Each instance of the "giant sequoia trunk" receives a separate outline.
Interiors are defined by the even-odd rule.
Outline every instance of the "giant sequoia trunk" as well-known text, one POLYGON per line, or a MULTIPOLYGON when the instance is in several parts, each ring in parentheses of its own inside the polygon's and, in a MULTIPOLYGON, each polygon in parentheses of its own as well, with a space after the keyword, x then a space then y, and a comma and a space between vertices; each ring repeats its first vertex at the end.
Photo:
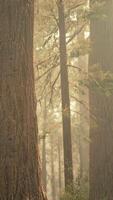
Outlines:
MULTIPOLYGON (((96 91, 91 88, 90 91, 90 107, 91 113, 96 119, 96 124, 92 118, 90 125, 90 135, 91 139, 90 148, 90 200, 102 200, 104 199, 109 200, 113 200, 113 95, 107 96, 101 91, 96 91)), ((90 61, 89 70, 91 70, 93 64, 99 64, 102 68, 103 72, 109 71, 113 74, 113 0, 107 0, 104 9, 105 13, 108 17, 105 19, 97 19, 99 20, 93 19, 91 21, 91 39, 92 51, 90 57, 90 61)), ((112 83, 112 80, 106 80, 106 83, 112 83)), ((93 3, 93 1, 90 2, 93 3)))
POLYGON ((39 164, 38 159, 37 136, 37 122, 35 110, 36 109, 34 91, 33 63, 33 54, 32 56, 33 48, 33 0, 1 0, 0 3, 0 199, 3 200, 34 200, 40 200, 44 199, 40 184, 39 177, 39 164))
POLYGON ((58 0, 58 5, 59 23, 59 36, 60 54, 60 59, 61 77, 61 88, 62 106, 62 111, 63 129, 63 136, 64 154, 64 164, 65 182, 65 186, 66 188, 73 183, 73 176, 72 157, 72 153, 71 134, 71 125, 70 112, 70 108, 69 89, 68 76, 67 61, 66 42, 66 37, 65 24, 64 7, 63 2, 62 0, 58 0))

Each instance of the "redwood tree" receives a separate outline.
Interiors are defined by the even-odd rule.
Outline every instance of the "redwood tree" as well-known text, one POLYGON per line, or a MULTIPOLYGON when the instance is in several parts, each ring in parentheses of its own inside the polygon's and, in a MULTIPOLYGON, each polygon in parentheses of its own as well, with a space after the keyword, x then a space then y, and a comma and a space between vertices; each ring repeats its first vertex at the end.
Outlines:
MULTIPOLYGON (((103 91, 98 88, 92 87, 93 82, 91 82, 90 87, 90 111, 93 116, 90 122, 90 136, 91 140, 90 145, 90 200, 102 200, 104 199, 109 200, 113 200, 113 97, 112 93, 107 96, 103 91)), ((103 8, 104 15, 106 18, 101 17, 97 19, 93 15, 91 18, 91 46, 92 48, 90 57, 89 70, 91 72, 94 65, 99 65, 101 68, 103 74, 109 71, 112 75, 113 71, 113 0, 107 0, 103 8)), ((104 80, 104 84, 112 85, 113 80, 109 78, 104 80)), ((96 77, 96 82, 101 80, 98 73, 96 77)), ((93 3, 96 1, 91 0, 91 7, 93 7, 93 3)))
POLYGON ((33 9, 34 5, 34 0, 1 0, 0 3, 0 200, 12 200, 10 199, 20 200, 35 199, 40 200, 44 199, 44 196, 41 187, 40 183, 39 170, 38 151, 37 144, 37 120, 35 110, 36 110, 34 90, 33 60, 33 23, 34 13, 33 9))

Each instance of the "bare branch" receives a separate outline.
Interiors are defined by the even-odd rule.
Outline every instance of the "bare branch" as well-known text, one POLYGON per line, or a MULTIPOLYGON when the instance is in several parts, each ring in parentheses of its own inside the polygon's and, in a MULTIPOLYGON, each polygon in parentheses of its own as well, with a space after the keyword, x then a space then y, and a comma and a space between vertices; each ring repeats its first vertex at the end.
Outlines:
POLYGON ((50 72, 52 69, 58 67, 56 66, 57 65, 53 66, 46 71, 35 80, 37 81, 50 72))
POLYGON ((68 44, 80 33, 84 28, 87 23, 85 23, 77 30, 75 30, 75 31, 68 41, 67 40, 67 44, 68 44))
POLYGON ((66 65, 69 67, 71 67, 77 69, 80 71, 82 71, 81 68, 78 67, 70 64, 66 65))
POLYGON ((51 92, 50 103, 52 102, 52 98, 54 89, 54 87, 60 75, 61 71, 59 71, 53 83, 51 88, 51 92))

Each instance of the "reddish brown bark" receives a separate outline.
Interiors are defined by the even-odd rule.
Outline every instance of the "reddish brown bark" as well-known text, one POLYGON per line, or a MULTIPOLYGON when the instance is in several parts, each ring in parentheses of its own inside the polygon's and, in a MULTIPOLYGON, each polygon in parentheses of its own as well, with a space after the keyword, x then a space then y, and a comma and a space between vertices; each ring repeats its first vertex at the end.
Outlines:
POLYGON ((33 5, 34 5, 33 0, 1 0, 0 3, 0 200, 9 200, 13 199, 18 200, 34 200, 32 199, 40 200, 45 199, 41 187, 39 173, 38 148, 37 147, 37 120, 35 110, 36 110, 34 90, 33 60, 33 20, 34 16, 33 5))

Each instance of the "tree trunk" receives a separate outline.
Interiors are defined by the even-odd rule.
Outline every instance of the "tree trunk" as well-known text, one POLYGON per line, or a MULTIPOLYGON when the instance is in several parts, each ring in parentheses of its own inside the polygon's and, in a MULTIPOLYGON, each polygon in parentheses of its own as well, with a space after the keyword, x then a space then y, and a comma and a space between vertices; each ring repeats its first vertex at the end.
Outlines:
POLYGON ((54 148, 53 144, 54 146, 53 141, 53 135, 51 135, 51 184, 52 196, 52 200, 56 200, 56 193, 55 180, 55 172, 54 159, 54 148))
POLYGON ((37 120, 35 110, 36 110, 34 90, 33 62, 33 5, 33 1, 24 0, 1 0, 0 3, 0 199, 3 200, 34 200, 40 200, 45 199, 40 185, 38 153, 37 140, 37 120))
POLYGON ((47 115, 46 100, 46 95, 44 98, 44 105, 43 118, 44 122, 43 120, 43 132, 42 147, 42 175, 43 185, 46 192, 47 186, 47 178, 46 163, 46 130, 47 126, 46 128, 47 124, 47 115))
POLYGON ((61 139, 58 135, 58 168, 59 182, 59 198, 61 196, 62 184, 62 175, 61 172, 62 174, 61 167, 61 144, 60 139, 61 139))
POLYGON ((46 164, 46 137, 44 136, 43 140, 42 153, 42 177, 44 190, 46 191, 47 187, 47 177, 46 164))
POLYGON ((67 61, 66 42, 66 37, 65 24, 64 7, 63 2, 62 0, 58 0, 58 5, 59 23, 59 41, 60 59, 61 77, 61 89, 62 107, 62 111, 63 129, 63 137, 64 155, 64 166, 65 184, 65 188, 69 188, 67 187, 73 184, 73 175, 72 156, 72 152, 71 133, 71 123, 70 108, 69 89, 68 76, 67 61))
MULTIPOLYGON (((80 109, 80 129, 79 144, 80 150, 79 148, 80 156, 80 177, 83 178, 87 176, 88 178, 89 170, 89 137, 89 109, 88 107, 89 103, 89 99, 88 88, 87 88, 84 86, 79 86, 80 88, 80 94, 79 95, 81 103, 79 103, 80 109), (81 91, 84 91, 84 96, 82 93, 81 95, 81 91)), ((80 79, 84 81, 84 74, 85 72, 88 73, 88 56, 86 55, 81 55, 79 58, 78 63, 80 70, 81 68, 80 75, 80 79), (81 71, 84 71, 83 75, 82 73, 81 75, 81 71)), ((79 39, 84 39, 84 34, 82 33, 80 33, 79 39)))
MULTIPOLYGON (((109 200, 113 200, 113 95, 106 96, 103 92, 94 90, 90 87, 90 106, 91 114, 95 115, 96 121, 96 125, 93 119, 91 119, 90 124, 90 136, 91 140, 90 147, 90 200, 102 200, 104 199, 109 200)), ((104 8, 106 19, 97 19, 99 20, 93 19, 91 21, 91 45, 92 49, 90 57, 89 66, 89 71, 91 71, 93 63, 101 66, 103 72, 110 71, 110 73, 113 73, 113 0, 107 0, 104 8)), ((91 7, 92 5, 94 1, 91 1, 91 7)), ((108 81, 109 84, 109 80, 105 80, 108 81)), ((112 84, 112 79, 111 82, 112 84)))

